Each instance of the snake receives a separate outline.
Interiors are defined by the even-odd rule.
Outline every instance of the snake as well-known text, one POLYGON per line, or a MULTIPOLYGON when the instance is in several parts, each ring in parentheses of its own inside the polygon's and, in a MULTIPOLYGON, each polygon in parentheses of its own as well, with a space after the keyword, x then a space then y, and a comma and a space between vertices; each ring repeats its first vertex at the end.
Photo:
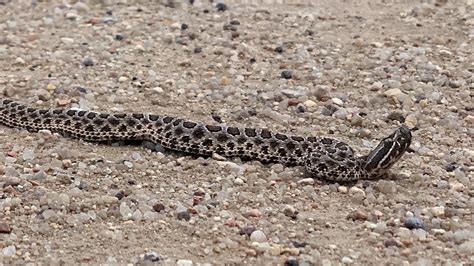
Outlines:
POLYGON ((203 156, 212 156, 216 154, 225 157, 237 157, 247 160, 256 160, 266 163, 278 163, 288 166, 303 166, 312 178, 322 179, 339 182, 381 178, 402 156, 409 148, 412 138, 411 131, 406 125, 402 125, 395 129, 392 134, 382 139, 379 143, 368 155, 358 156, 349 145, 336 139, 316 136, 300 136, 275 132, 262 128, 236 127, 224 125, 215 125, 191 121, 171 116, 143 113, 108 113, 64 108, 42 109, 25 105, 7 98, 0 98, 0 123, 13 128, 23 129, 32 132, 46 130, 66 136, 92 142, 121 141, 132 140, 147 141, 159 145, 168 150, 203 156))

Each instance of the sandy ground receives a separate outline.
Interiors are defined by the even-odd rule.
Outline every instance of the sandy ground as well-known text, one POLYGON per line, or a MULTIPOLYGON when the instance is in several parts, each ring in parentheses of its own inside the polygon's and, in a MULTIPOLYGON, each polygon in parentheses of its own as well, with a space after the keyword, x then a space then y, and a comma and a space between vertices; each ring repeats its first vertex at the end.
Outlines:
POLYGON ((68 5, 52 1, 0 1, 0 94, 24 103, 45 108, 71 107, 104 111, 148 112, 173 115, 197 121, 267 128, 276 131, 306 135, 327 136, 345 141, 361 154, 365 154, 402 122, 416 129, 410 152, 393 169, 389 179, 340 184, 311 179, 303 169, 249 162, 192 157, 167 151, 155 152, 140 145, 94 144, 42 132, 36 134, 0 126, 0 258, 3 263, 109 263, 236 264, 337 265, 342 264, 457 265, 474 263, 473 190, 473 57, 474 15, 472 1, 453 1, 421 4, 417 1, 389 1, 377 2, 342 1, 305 4, 229 3, 219 11, 216 4, 197 2, 193 5, 149 3, 145 1, 93 1, 68 5))

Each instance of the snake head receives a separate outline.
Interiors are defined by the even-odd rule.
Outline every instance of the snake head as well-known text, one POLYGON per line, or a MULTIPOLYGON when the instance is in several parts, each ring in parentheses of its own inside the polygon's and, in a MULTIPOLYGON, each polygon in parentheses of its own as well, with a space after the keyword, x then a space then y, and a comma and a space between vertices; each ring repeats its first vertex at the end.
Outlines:
POLYGON ((391 166, 398 161, 408 148, 410 146, 412 137, 410 129, 407 126, 403 125, 395 130, 392 134, 385 138, 381 140, 377 147, 365 158, 364 167, 368 174, 370 178, 376 178, 386 173, 391 166))

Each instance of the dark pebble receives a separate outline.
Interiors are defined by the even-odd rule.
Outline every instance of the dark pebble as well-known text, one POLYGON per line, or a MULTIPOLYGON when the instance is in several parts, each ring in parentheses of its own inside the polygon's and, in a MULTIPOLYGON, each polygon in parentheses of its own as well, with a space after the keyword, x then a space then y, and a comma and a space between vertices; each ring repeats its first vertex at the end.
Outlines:
POLYGON ((399 121, 401 123, 405 122, 405 116, 400 112, 397 111, 390 113, 387 117, 388 120, 395 121, 399 121))
POLYGON ((120 200, 125 197, 125 192, 123 190, 119 191, 116 195, 113 195, 120 200))
POLYGON ((159 256, 156 252, 152 251, 148 252, 144 255, 144 260, 155 262, 160 260, 159 256))
POLYGON ((206 193, 204 191, 198 190, 199 191, 195 191, 193 194, 194 196, 198 196, 201 197, 205 196, 206 193))
POLYGON ((7 234, 11 233, 12 229, 11 228, 8 224, 1 222, 0 223, 0 233, 7 234))
POLYGON ((251 58, 249 61, 251 65, 252 64, 256 62, 256 59, 255 58, 251 58))
POLYGON ((204 9, 203 12, 204 13, 206 14, 210 12, 209 11, 208 9, 204 9))
POLYGON ((460 83, 452 81, 449 81, 448 84, 451 88, 458 88, 462 85, 460 83))
POLYGON ((223 3, 218 3, 216 6, 217 11, 223 12, 227 10, 227 6, 223 3))
POLYGON ((124 36, 121 34, 116 34, 115 36, 115 40, 116 40, 120 41, 124 39, 124 36))
POLYGON ((175 40, 176 43, 182 45, 187 45, 187 42, 185 38, 180 37, 176 37, 175 40))
POLYGON ((296 248, 303 248, 309 244, 305 242, 303 242, 293 241, 293 246, 296 248))
POLYGON ((247 110, 247 113, 251 116, 256 116, 257 114, 257 113, 256 109, 251 108, 247 110))
POLYGON ((407 219, 406 219, 404 223, 404 226, 409 229, 411 230, 414 229, 422 229, 424 228, 424 224, 422 220, 416 217, 411 217, 407 219))
POLYGON ((86 66, 93 66, 94 64, 93 60, 89 58, 87 58, 83 61, 83 65, 86 66))
POLYGON ((281 72, 281 77, 285 79, 291 79, 292 77, 292 72, 288 70, 285 70, 281 72))
POLYGON ((299 264, 296 258, 292 257, 290 257, 284 262, 284 266, 298 266, 299 264))
POLYGON ((332 104, 327 104, 329 105, 325 105, 321 112, 323 115, 328 116, 332 116, 332 114, 334 114, 338 109, 337 107, 332 104))
POLYGON ((277 47, 273 50, 278 53, 283 53, 283 48, 280 46, 277 47))
POLYGON ((296 112, 299 113, 303 113, 305 112, 305 108, 303 104, 298 104, 297 109, 296 107, 296 112))
POLYGON ((229 24, 225 24, 223 27, 223 30, 230 31, 237 31, 237 27, 234 25, 229 24))
POLYGON ((181 30, 185 30, 188 29, 188 25, 184 23, 181 25, 181 30))
POLYGON ((202 48, 201 47, 197 47, 195 48, 194 49, 194 53, 201 53, 202 52, 202 48))
POLYGON ((240 235, 246 235, 250 237, 250 235, 257 229, 252 225, 247 225, 243 227, 242 227, 239 232, 240 235))
POLYGON ((240 22, 237 20, 234 19, 230 21, 229 24, 234 25, 240 25, 240 22))
POLYGON ((107 10, 106 13, 107 15, 112 16, 113 15, 113 11, 109 10, 107 10))
POLYGON ((457 168, 457 164, 453 162, 454 163, 449 163, 449 164, 445 166, 445 170, 448 172, 452 172, 457 168))
POLYGON ((189 32, 188 34, 188 38, 191 40, 195 40, 197 37, 197 35, 193 32, 189 32))
POLYGON ((80 190, 87 190, 89 189, 89 185, 88 183, 81 180, 78 187, 80 190))
POLYGON ((158 203, 154 205, 153 208, 154 211, 159 212, 163 211, 165 208, 165 206, 163 204, 159 203, 158 203))
POLYGON ((57 94, 65 94, 66 91, 65 91, 64 87, 57 87, 54 89, 54 93, 57 94))
POLYGON ((384 241, 385 248, 386 247, 395 246, 398 246, 398 244, 396 240, 394 239, 388 239, 384 241))
POLYGON ((177 215, 177 219, 180 220, 184 220, 188 221, 192 218, 191 217, 188 211, 181 211, 183 212, 179 212, 177 215))
POLYGON ((75 90, 79 92, 80 93, 88 94, 86 93, 88 93, 88 89, 84 87, 78 86, 74 88, 76 89, 75 90))

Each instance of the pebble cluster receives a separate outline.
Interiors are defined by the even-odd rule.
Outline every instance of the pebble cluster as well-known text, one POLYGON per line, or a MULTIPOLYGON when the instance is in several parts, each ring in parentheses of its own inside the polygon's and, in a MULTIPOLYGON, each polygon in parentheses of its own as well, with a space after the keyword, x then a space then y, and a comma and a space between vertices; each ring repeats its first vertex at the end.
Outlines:
POLYGON ((375 264, 418 265, 470 263, 474 262, 473 195, 474 128, 473 73, 474 6, 472 1, 436 1, 429 3, 391 1, 369 5, 351 1, 301 5, 210 3, 206 1, 168 1, 158 1, 131 1, 61 1, 0 1, 0 95, 36 106, 167 114, 210 123, 269 128, 274 131, 339 138, 364 155, 401 122, 415 129, 412 150, 394 167, 391 179, 364 181, 348 184, 335 184, 309 178, 302 169, 219 158, 198 158, 164 151, 149 145, 94 144, 68 139, 48 131, 31 133, 0 126, 0 258, 3 263, 89 263, 100 264, 164 262, 185 266, 230 263, 305 265, 375 264))

